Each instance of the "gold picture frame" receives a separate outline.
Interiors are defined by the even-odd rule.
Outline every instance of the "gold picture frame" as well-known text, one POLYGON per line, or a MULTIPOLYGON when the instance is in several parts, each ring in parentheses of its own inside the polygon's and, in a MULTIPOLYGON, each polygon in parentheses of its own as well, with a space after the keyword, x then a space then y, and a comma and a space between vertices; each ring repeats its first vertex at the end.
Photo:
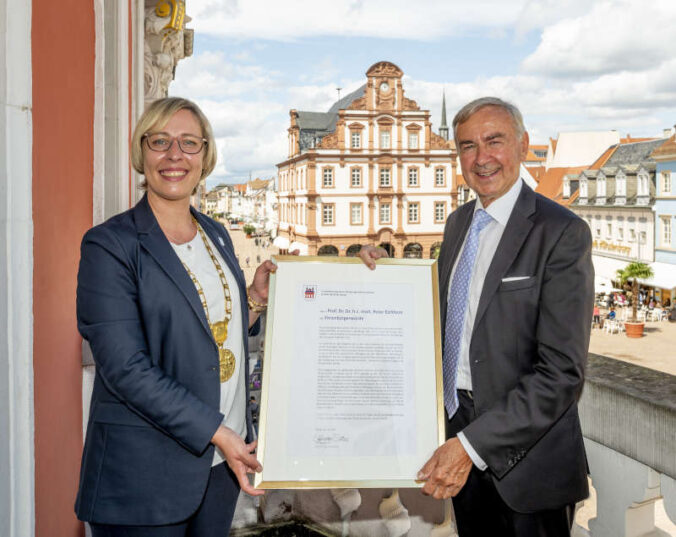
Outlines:
POLYGON ((257 456, 264 469, 254 477, 257 489, 331 488, 398 488, 423 486, 414 479, 417 472, 445 439, 443 398, 441 342, 437 260, 379 258, 375 271, 369 270, 359 258, 319 256, 276 256, 277 271, 271 275, 265 342, 257 456))

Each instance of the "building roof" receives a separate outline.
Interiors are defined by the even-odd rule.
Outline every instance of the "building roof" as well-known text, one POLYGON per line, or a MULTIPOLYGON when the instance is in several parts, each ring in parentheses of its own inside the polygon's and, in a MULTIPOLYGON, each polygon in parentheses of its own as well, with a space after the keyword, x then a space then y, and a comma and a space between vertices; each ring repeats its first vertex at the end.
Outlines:
POLYGON ((531 174, 535 180, 535 181, 539 183, 543 177, 546 172, 546 167, 543 165, 539 165, 537 166, 529 166, 528 169, 531 174))
POLYGON ((273 179, 266 180, 258 178, 255 179, 248 182, 249 189, 256 190, 262 189, 268 186, 271 181, 273 181, 273 179))
POLYGON ((671 156, 676 156, 676 133, 659 146, 651 153, 651 157, 656 158, 671 156))
POLYGON ((635 164, 639 164, 646 161, 654 161, 651 157, 651 153, 665 142, 665 139, 658 139, 649 141, 620 144, 606 162, 605 166, 614 166, 635 164))
POLYGON ((633 137, 629 134, 627 134, 627 136, 620 139, 620 143, 630 143, 655 140, 658 138, 652 137, 633 137))
POLYGON ((335 102, 330 108, 327 113, 330 114, 338 114, 339 109, 348 109, 351 104, 356 100, 364 96, 366 89, 366 84, 364 84, 356 90, 335 102))
POLYGON ((335 102, 326 112, 297 111, 297 123, 300 129, 299 142, 301 151, 309 148, 316 147, 323 136, 334 132, 339 110, 348 108, 356 100, 364 96, 366 88, 366 83, 356 90, 335 102))
POLYGON ((580 166, 576 167, 566 167, 550 168, 541 175, 535 191, 555 201, 561 201, 563 194, 563 180, 566 175, 573 174, 577 175, 585 170, 586 166, 580 166))
POLYGON ((609 159, 613 154, 619 145, 617 144, 611 146, 602 153, 599 157, 590 167, 590 169, 597 170, 606 164, 609 159))

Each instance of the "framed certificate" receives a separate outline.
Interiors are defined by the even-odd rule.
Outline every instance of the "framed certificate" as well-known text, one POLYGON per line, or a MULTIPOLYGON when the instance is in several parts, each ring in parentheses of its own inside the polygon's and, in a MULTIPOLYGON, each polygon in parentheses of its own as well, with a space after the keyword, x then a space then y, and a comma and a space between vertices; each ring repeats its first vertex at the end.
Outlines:
POLYGON ((419 487, 414 476, 445 438, 444 424, 437 260, 403 259, 380 259, 372 272, 358 258, 277 256, 278 269, 271 277, 265 344, 259 430, 258 458, 264 467, 262 473, 256 474, 255 487, 266 489, 313 488, 419 487))

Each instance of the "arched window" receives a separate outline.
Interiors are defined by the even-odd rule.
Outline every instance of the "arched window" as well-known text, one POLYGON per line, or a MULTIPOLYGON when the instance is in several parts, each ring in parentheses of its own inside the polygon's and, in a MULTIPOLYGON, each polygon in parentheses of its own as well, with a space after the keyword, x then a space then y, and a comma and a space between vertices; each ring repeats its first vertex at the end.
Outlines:
POLYGON ((346 256, 349 257, 356 257, 361 249, 361 245, 359 244, 352 244, 347 248, 346 252, 346 256))
POLYGON ((318 253, 319 256, 338 256, 339 254, 338 248, 332 245, 325 245, 321 247, 320 246, 318 253))
POLYGON ((423 250, 421 245, 417 243, 410 243, 405 246, 404 251, 404 258, 416 258, 421 259, 423 250))

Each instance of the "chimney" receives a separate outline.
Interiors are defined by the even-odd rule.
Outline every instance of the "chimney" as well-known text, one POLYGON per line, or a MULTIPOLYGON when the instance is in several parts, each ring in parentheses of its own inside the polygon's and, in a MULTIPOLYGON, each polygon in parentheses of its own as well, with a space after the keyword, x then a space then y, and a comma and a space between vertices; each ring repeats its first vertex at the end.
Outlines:
MULTIPOLYGON (((670 137, 672 134, 672 129, 670 128, 667 128, 663 129, 663 137, 666 138, 670 137)), ((675 126, 676 128, 676 125, 675 126)))

